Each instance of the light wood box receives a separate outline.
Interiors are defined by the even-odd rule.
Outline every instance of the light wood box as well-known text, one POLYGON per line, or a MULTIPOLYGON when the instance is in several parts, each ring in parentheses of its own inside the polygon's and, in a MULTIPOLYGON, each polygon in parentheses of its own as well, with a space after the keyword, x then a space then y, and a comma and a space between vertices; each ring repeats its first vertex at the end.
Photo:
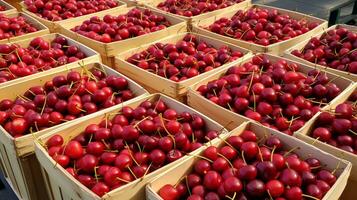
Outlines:
MULTIPOLYGON (((303 128, 296 132, 295 132, 294 136, 309 144, 311 144, 320 149, 324 151, 332 154, 338 157, 342 158, 351 162, 353 166, 351 173, 351 180, 357 181, 357 155, 332 146, 328 144, 314 138, 309 135, 311 135, 313 130, 314 130, 315 123, 321 113, 320 111, 318 114, 314 116, 311 120, 309 120, 303 128)), ((346 101, 350 96, 353 92, 357 90, 357 83, 353 83, 355 84, 351 86, 340 95, 340 98, 334 100, 326 110, 331 110, 335 109, 337 105, 346 101)))
POLYGON ((352 80, 355 82, 357 81, 357 74, 355 74, 335 69, 334 69, 330 67, 317 64, 313 63, 302 58, 296 56, 291 53, 293 50, 297 50, 301 51, 306 45, 310 40, 312 37, 316 37, 320 38, 323 34, 331 30, 335 29, 339 27, 343 27, 353 32, 357 33, 357 27, 355 26, 347 25, 343 24, 339 24, 330 27, 324 31, 316 34, 312 35, 303 41, 290 48, 285 51, 284 57, 286 57, 290 59, 295 60, 299 62, 314 66, 315 67, 329 71, 332 73, 340 75, 352 80))
MULTIPOLYGON (((51 33, 55 33, 60 31, 60 25, 63 23, 65 23, 70 20, 75 18, 73 18, 57 21, 51 21, 43 18, 27 10, 27 7, 24 2, 20 2, 19 4, 21 5, 22 9, 22 11, 26 13, 42 23, 43 24, 49 29, 51 33)), ((94 13, 89 14, 81 16, 79 17, 84 17, 88 19, 93 16, 96 16, 102 13, 112 12, 116 12, 127 6, 126 3, 122 2, 123 1, 115 0, 119 3, 117 7, 112 8, 94 13)))
MULTIPOLYGON (((0 88, 5 86, 23 82, 29 79, 47 74, 51 74, 51 73, 59 71, 63 71, 65 69, 70 69, 74 67, 77 67, 81 65, 84 65, 95 62, 101 62, 101 60, 100 56, 97 52, 90 48, 72 39, 60 34, 56 33, 51 33, 53 34, 47 34, 40 37, 49 42, 53 41, 56 37, 60 36, 66 38, 68 42, 68 44, 77 46, 82 52, 86 54, 87 57, 76 62, 70 63, 48 70, 36 73, 28 76, 16 78, 16 79, 5 82, 0 84, 0 88)), ((16 42, 14 42, 22 47, 27 47, 31 44, 29 43, 35 38, 30 38, 22 40, 16 42)))
MULTIPOLYGON (((71 29, 78 25, 81 25, 84 21, 89 19, 85 16, 71 19, 61 24, 60 32, 63 34, 92 48, 99 52, 102 56, 103 60, 105 60, 110 67, 114 62, 114 56, 117 54, 132 48, 135 48, 141 45, 145 44, 149 41, 157 40, 164 37, 168 35, 176 34, 180 32, 186 31, 187 27, 185 22, 178 18, 171 16, 163 14, 165 13, 154 11, 151 12, 163 16, 171 23, 171 26, 159 31, 154 32, 125 40, 108 43, 105 43, 88 38, 73 31, 71 29)), ((142 7, 126 7, 128 8, 123 8, 114 12, 107 12, 97 13, 96 17, 97 16, 101 18, 108 14, 113 15, 125 14, 129 12, 132 8, 137 8, 141 10, 147 9, 142 7)))
MULTIPOLYGON (((200 111, 206 115, 217 121, 217 122, 222 124, 226 123, 231 122, 227 127, 228 131, 233 129, 245 121, 251 120, 244 116, 231 111, 216 104, 215 104, 201 95, 196 91, 200 85, 206 85, 209 81, 217 80, 225 74, 229 67, 220 71, 198 82, 194 85, 189 88, 188 95, 188 105, 200 111)), ((338 76, 326 71, 322 70, 327 74, 330 80, 334 80, 333 83, 334 83, 343 90, 347 89, 348 87, 352 85, 352 81, 343 77, 338 76)), ((306 73, 314 68, 307 65, 303 64, 284 58, 288 63, 294 63, 298 64, 301 72, 306 73)), ((273 62, 283 58, 274 55, 268 54, 264 54, 273 62)), ((242 64, 250 60, 250 58, 243 60, 242 64)), ((342 98, 342 93, 334 99, 342 98)), ((329 105, 326 105, 323 109, 327 109, 329 105)), ((235 65, 230 65, 230 67, 233 66, 235 65)))
POLYGON ((245 0, 239 3, 234 4, 231 6, 213 11, 202 13, 202 14, 190 17, 179 15, 168 12, 162 10, 157 7, 158 4, 165 1, 166 0, 152 0, 144 1, 142 0, 141 3, 145 6, 159 11, 164 12, 169 15, 175 16, 182 19, 186 21, 190 24, 194 22, 198 22, 200 21, 219 14, 222 13, 230 11, 233 9, 243 9, 251 5, 251 0, 245 0))
MULTIPOLYGON (((106 194, 102 197, 99 197, 73 177, 63 168, 58 166, 54 160, 49 155, 41 143, 46 142, 52 135, 57 134, 61 135, 64 139, 66 141, 82 133, 88 124, 99 123, 104 119, 112 119, 117 112, 121 110, 121 106, 115 109, 105 113, 98 113, 80 121, 63 126, 44 135, 35 142, 35 151, 38 159, 44 169, 46 178, 51 189, 54 199, 59 200, 77 200, 81 199, 112 200, 116 199, 125 200, 140 200, 145 199, 145 187, 147 183, 157 176, 174 166, 183 162, 188 157, 186 156, 176 161, 166 165, 159 169, 146 175, 144 178, 138 179, 114 190, 106 194)), ((220 125, 209 118, 189 107, 171 98, 161 94, 153 94, 129 103, 124 103, 123 106, 129 106, 134 108, 140 105, 140 103, 146 100, 153 101, 162 100, 171 108, 175 109, 179 112, 187 111, 191 113, 195 113, 201 116, 206 123, 206 127, 210 130, 216 130, 221 131, 221 134, 227 134, 227 131, 220 125)), ((198 152, 202 147, 190 153, 198 152)))
POLYGON ((274 7, 263 5, 254 4, 241 8, 235 8, 228 11, 220 13, 212 17, 193 23, 192 30, 202 34, 216 38, 236 45, 241 46, 250 50, 254 53, 268 53, 276 55, 282 55, 285 50, 293 46, 297 43, 302 41, 306 38, 319 33, 323 31, 327 26, 327 21, 314 17, 300 13, 292 11, 274 7), (281 14, 288 14, 291 18, 298 19, 305 19, 310 22, 318 22, 320 25, 309 31, 299 36, 283 41, 266 46, 248 42, 243 40, 240 40, 218 34, 204 28, 202 27, 207 27, 212 24, 217 20, 223 17, 230 18, 235 15, 238 10, 243 10, 245 11, 253 7, 258 7, 270 10, 275 9, 281 14))
POLYGON ((115 69, 131 78, 135 80, 142 85, 149 91, 155 92, 159 92, 163 93, 180 101, 185 102, 185 97, 188 90, 188 87, 210 75, 215 73, 220 70, 226 68, 233 63, 237 64, 243 61, 244 59, 252 57, 252 53, 248 50, 235 45, 202 35, 192 32, 184 32, 186 33, 175 34, 162 38, 158 40, 151 40, 150 43, 138 47, 134 49, 129 50, 119 54, 115 58, 115 69), (240 51, 243 53, 243 57, 240 58, 235 61, 225 64, 217 68, 199 75, 180 82, 175 82, 167 78, 165 78, 143 69, 126 61, 126 59, 133 55, 133 54, 141 52, 145 50, 150 46, 158 42, 167 44, 168 43, 176 44, 176 43, 184 38, 186 34, 192 34, 196 36, 200 41, 204 41, 209 44, 216 48, 218 48, 225 45, 235 51, 240 51))
MULTIPOLYGON (((34 153, 35 148, 33 141, 37 138, 57 128, 65 126, 67 124, 75 123, 80 120, 89 118, 90 116, 97 115, 94 113, 89 115, 36 132, 32 134, 28 134, 18 138, 14 138, 0 125, 0 153, 2 169, 6 179, 16 194, 19 199, 48 199, 49 197, 44 188, 44 180, 41 174, 41 169, 34 153)), ((47 81, 52 80, 53 77, 60 75, 65 75, 70 71, 76 71, 81 72, 82 68, 91 69, 94 67, 100 67, 109 75, 113 75, 124 76, 108 67, 98 63, 94 63, 83 66, 74 67, 68 70, 64 69, 61 71, 54 71, 50 74, 29 78, 25 81, 20 83, 9 85, 4 87, 0 87, 0 99, 15 99, 18 94, 22 94, 33 86, 42 85, 47 81)), ((129 87, 137 97, 126 102, 131 102, 138 98, 140 98, 147 95, 147 92, 140 86, 128 78, 129 87)), ((117 105, 110 108, 104 109, 96 113, 103 113, 114 109, 121 106, 117 105)))
POLYGON ((0 44, 9 43, 13 43, 22 40, 30 38, 32 38, 44 35, 49 33, 49 32, 48 28, 34 18, 27 14, 22 12, 14 12, 16 13, 7 14, 6 16, 10 18, 19 16, 23 16, 26 20, 27 22, 31 24, 38 29, 38 31, 30 33, 25 34, 20 36, 16 36, 5 39, 0 40, 0 44))
MULTIPOLYGON (((335 183, 325 195, 322 200, 338 200, 343 191, 346 186, 348 178, 350 174, 352 166, 351 163, 320 150, 313 146, 305 143, 297 139, 272 129, 267 128, 253 122, 245 122, 228 134, 219 138, 223 138, 212 142, 212 145, 217 147, 225 144, 224 140, 230 137, 230 136, 239 135, 245 130, 252 130, 260 138, 265 138, 271 135, 274 135, 282 141, 284 149, 289 150, 298 147, 294 152, 298 154, 302 158, 307 159, 309 156, 318 158, 325 167, 324 168, 333 171, 337 166, 336 174, 338 177, 335 183)), ((194 163, 201 158, 192 156, 180 164, 182 165, 177 165, 159 176, 148 184, 146 188, 146 199, 151 200, 163 200, 158 194, 158 192, 165 184, 174 184, 179 183, 180 179, 192 171, 194 163)), ((202 153, 205 149, 201 149, 200 154, 202 153)))
POLYGON ((0 14, 9 15, 16 13, 17 13, 17 11, 15 7, 3 0, 1 0, 0 3, 0 5, 5 6, 6 10, 4 11, 0 11, 0 14))

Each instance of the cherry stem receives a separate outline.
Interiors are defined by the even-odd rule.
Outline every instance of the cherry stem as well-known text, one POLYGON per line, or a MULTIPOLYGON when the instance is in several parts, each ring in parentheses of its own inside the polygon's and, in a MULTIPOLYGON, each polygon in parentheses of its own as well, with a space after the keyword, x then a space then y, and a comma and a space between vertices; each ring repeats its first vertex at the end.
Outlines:
POLYGON ((181 177, 179 181, 174 184, 174 188, 176 188, 178 184, 182 182, 182 180, 186 178, 188 176, 186 175, 182 177, 181 177))
POLYGON ((227 145, 229 146, 236 151, 239 152, 238 150, 229 143, 223 139, 219 137, 217 137, 227 145))
POLYGON ((101 140, 107 149, 110 149, 110 147, 103 138, 102 140, 101 140))
POLYGON ((130 167, 129 165, 127 168, 134 177, 135 179, 139 179, 137 177, 130 167))
POLYGON ((232 169, 234 168, 233 164, 231 163, 229 159, 224 156, 223 154, 219 153, 216 154, 220 156, 223 158, 228 162, 232 169))
POLYGON ((269 191, 268 189, 267 192, 269 196, 270 200, 274 200, 269 191))
POLYGON ((295 147, 291 149, 282 156, 285 157, 288 155, 292 152, 299 148, 300 147, 295 147))
POLYGON ((341 163, 341 159, 339 159, 339 160, 336 167, 335 168, 335 169, 330 173, 334 175, 336 173, 337 169, 339 169, 341 163))
POLYGON ((258 146, 258 152, 261 160, 263 163, 263 159, 261 150, 258 146))
POLYGON ((136 160, 132 154, 128 145, 125 140, 125 146, 128 150, 128 152, 129 156, 130 156, 137 166, 141 166, 136 160))
POLYGON ((349 132, 350 132, 355 135, 357 136, 357 133, 350 129, 349 128, 349 132))
POLYGON ((248 91, 251 89, 253 81, 254 73, 255 73, 253 70, 250 82, 248 87, 248 91))
POLYGON ((320 199, 309 195, 303 194, 301 195, 304 197, 305 197, 316 200, 320 200, 320 199))
POLYGON ((145 179, 144 178, 147 174, 148 173, 150 168, 151 168, 152 164, 152 163, 151 161, 150 165, 149 165, 141 179, 145 179))
POLYGON ((166 127, 161 113, 159 115, 160 120, 165 131, 168 135, 173 137, 171 133, 168 131, 166 127))
POLYGON ((140 144, 139 145, 138 141, 135 142, 139 150, 139 152, 143 152, 142 151, 140 144))
POLYGON ((315 138, 315 139, 311 144, 313 145, 318 141, 320 137, 319 137, 315 138))
POLYGON ((247 163, 244 156, 244 151, 241 151, 241 155, 243 160, 246 165, 247 163))
POLYGON ((146 120, 149 116, 146 116, 146 117, 136 123, 133 127, 134 128, 135 128, 141 123, 146 120))
POLYGON ((271 152, 271 162, 273 162, 273 156, 276 148, 275 144, 271 152))
POLYGON ((227 195, 225 197, 231 200, 235 200, 236 194, 238 193, 234 192, 233 196, 231 197, 227 195))
POLYGON ((130 181, 122 179, 123 178, 116 177, 116 179, 121 181, 125 183, 130 183, 130 181))
POLYGON ((97 167, 94 167, 94 175, 97 183, 98 183, 98 179, 97 168, 99 167, 95 166, 97 167))
POLYGON ((190 188, 188 183, 188 179, 186 175, 185 177, 185 180, 186 186, 190 196, 191 196, 191 193, 190 188))

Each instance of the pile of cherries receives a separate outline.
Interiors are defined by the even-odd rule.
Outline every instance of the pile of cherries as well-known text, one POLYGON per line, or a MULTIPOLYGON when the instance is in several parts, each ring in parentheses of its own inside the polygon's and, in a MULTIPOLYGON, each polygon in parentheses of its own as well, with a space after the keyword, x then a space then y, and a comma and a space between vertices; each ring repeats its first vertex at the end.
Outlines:
POLYGON ((57 36, 53 41, 49 42, 40 37, 34 38, 30 43, 28 47, 22 47, 17 44, 0 44, 0 83, 1 83, 21 77, 27 76, 33 74, 70 63, 74 62, 87 57, 77 46, 68 44, 67 39, 61 36, 57 36))
POLYGON ((152 45, 144 51, 135 54, 128 58, 127 61, 143 69, 176 82, 182 81, 221 66, 226 63, 231 62, 243 56, 243 53, 239 51, 234 51, 227 46, 222 46, 217 49, 211 45, 203 41, 199 41, 199 38, 191 34, 187 34, 184 38, 175 44, 169 43, 168 44, 158 43, 152 45))
POLYGON ((24 3, 26 6, 28 11, 32 12, 41 17, 50 21, 57 21, 76 17, 88 14, 94 13, 116 7, 120 4, 115 0, 67 0, 25 0, 24 3))
POLYGON ((32 33, 38 31, 38 29, 32 24, 26 20, 23 16, 9 17, 6 16, 2 14, 0 14, 0 40, 10 38, 12 37, 24 35, 28 33, 32 33))
POLYGON ((304 19, 292 19, 288 14, 280 14, 278 10, 274 9, 266 9, 257 7, 253 7, 246 11, 240 10, 231 18, 223 17, 207 27, 211 31, 229 37, 254 43, 265 46, 290 39, 305 33, 313 29, 319 25, 317 22, 309 22, 304 19))
POLYGON ((180 199, 195 200, 200 200, 207 199, 211 200, 228 199, 238 199, 240 200, 253 199, 301 200, 306 198, 317 199, 322 199, 336 181, 336 177, 333 172, 323 169, 323 165, 317 158, 311 157, 304 160, 298 155, 292 152, 284 150, 282 141, 276 136, 269 136, 265 142, 261 143, 254 132, 246 130, 239 136, 231 136, 219 147, 211 146, 205 149, 197 161, 193 164, 192 169, 182 180, 175 185, 168 184, 163 186, 158 192, 161 197, 165 200, 176 200, 180 199))
POLYGON ((281 59, 274 61, 269 60, 267 56, 262 54, 254 56, 252 60, 241 65, 232 67, 227 70, 226 74, 217 80, 210 81, 207 85, 200 86, 197 90, 200 94, 214 103, 231 110, 232 111, 259 122, 266 126, 279 130, 290 135, 302 127, 306 121, 319 111, 320 107, 334 99, 342 90, 328 77, 326 73, 315 69, 310 71, 306 74, 299 72, 299 65, 295 63, 289 63, 285 60, 281 59))
POLYGON ((5 129, 9 133, 14 137, 18 137, 27 134, 45 129, 67 121, 73 120, 82 116, 96 112, 99 110, 113 106, 134 97, 133 92, 128 87, 128 81, 124 78, 113 75, 107 76, 102 69, 94 68, 90 71, 84 68, 82 72, 73 71, 69 72, 67 76, 61 75, 55 77, 41 86, 34 86, 29 89, 22 95, 13 100, 9 99, 4 99, 0 101, 0 123, 5 129))
POLYGON ((214 130, 207 130, 204 119, 198 115, 184 111, 179 113, 174 109, 168 107, 161 99, 152 102, 147 100, 142 102, 138 107, 134 108, 126 106, 115 116, 111 120, 107 119, 98 124, 91 124, 87 126, 85 130, 76 137, 67 143, 64 143, 63 138, 58 135, 52 136, 46 143, 49 155, 60 165, 66 169, 70 174, 95 193, 100 196, 112 190, 145 176, 145 175, 179 159, 187 153, 192 151, 200 147, 206 142, 218 136, 218 132, 214 130))
POLYGON ((183 16, 188 17, 199 15, 204 13, 209 12, 228 7, 241 2, 245 0, 228 0, 224 1, 220 0, 210 0, 206 1, 194 0, 165 0, 165 1, 158 4, 157 7, 158 8, 164 11, 183 16))
POLYGON ((329 31, 323 34, 320 38, 316 37, 311 38, 311 39, 302 50, 293 50, 291 53, 296 56, 300 57, 310 62, 340 70, 352 73, 357 75, 357 33, 349 30, 343 27, 336 27, 336 29, 329 30, 329 31))
POLYGON ((311 136, 321 141, 344 150, 351 153, 357 154, 357 105, 356 107, 357 99, 357 91, 355 91, 350 97, 348 101, 340 104, 336 107, 334 112, 322 112, 318 117, 313 130, 311 136))
POLYGON ((110 43, 110 42, 123 40, 161 30, 171 25, 169 21, 162 15, 158 15, 147 9, 141 10, 137 8, 134 8, 126 14, 122 14, 118 16, 108 15, 104 16, 102 20, 96 16, 89 19, 85 21, 82 24, 70 29, 86 37, 105 43, 110 43))

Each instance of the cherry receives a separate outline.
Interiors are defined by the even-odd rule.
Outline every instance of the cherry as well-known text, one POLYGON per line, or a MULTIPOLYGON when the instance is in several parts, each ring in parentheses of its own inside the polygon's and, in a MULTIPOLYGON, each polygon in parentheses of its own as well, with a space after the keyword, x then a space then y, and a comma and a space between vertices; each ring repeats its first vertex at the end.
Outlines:
POLYGON ((238 177, 243 180, 254 180, 256 178, 258 171, 257 173, 257 168, 255 166, 251 165, 248 165, 244 166, 238 169, 238 177))
MULTIPOLYGON (((45 19, 52 21, 58 21, 66 19, 80 16, 108 9, 119 6, 118 2, 110 0, 99 1, 94 3, 93 2, 79 1, 66 1, 62 5, 55 1, 49 1, 35 0, 37 1, 29 0, 24 1, 24 2, 30 12, 32 12, 40 16, 45 19)), ((106 18, 107 22, 114 20, 106 18)))
POLYGON ((283 183, 277 180, 270 180, 270 181, 266 183, 266 189, 270 195, 271 197, 276 198, 280 196, 284 193, 284 187, 283 183))
MULTIPOLYGON (((304 126, 305 122, 312 118, 320 109, 320 105, 315 101, 308 100, 313 96, 325 103, 335 98, 341 91, 335 84, 331 82, 326 74, 316 70, 311 70, 305 73, 299 71, 299 65, 294 63, 288 64, 286 60, 280 59, 272 62, 265 54, 253 56, 255 57, 239 66, 232 67, 226 70, 225 74, 215 80, 210 81, 205 85, 199 86, 197 90, 201 95, 208 99, 213 103, 223 107, 231 111, 261 123, 266 126, 273 128, 290 135, 304 126), (237 76, 236 81, 230 81, 232 76, 237 76), (262 73, 255 73, 260 70, 262 73)), ((332 126, 341 133, 349 129, 350 125, 346 120, 330 118, 332 126)), ((329 142, 329 137, 328 131, 316 131, 316 137, 320 137, 329 142)), ((345 112, 348 113, 350 108, 346 105, 345 112)))
POLYGON ((256 197, 260 197, 264 195, 266 189, 265 188, 265 184, 261 181, 257 179, 249 181, 247 185, 246 186, 246 190, 249 196, 256 197))
POLYGON ((208 171, 205 175, 203 181, 203 185, 209 189, 213 190, 214 189, 218 189, 218 188, 220 185, 222 181, 222 179, 220 175, 215 171, 208 171))
POLYGON ((109 188, 106 184, 102 182, 99 182, 97 183, 93 186, 91 190, 96 194, 99 196, 103 196, 104 194, 108 193, 110 189, 109 188))
POLYGON ((234 177, 230 177, 226 179, 225 179, 223 183, 224 187, 224 191, 228 193, 229 194, 237 193, 241 191, 243 187, 242 183, 241 182, 238 178, 234 177))
POLYGON ((163 199, 168 200, 173 200, 178 199, 179 194, 176 188, 175 188, 171 185, 168 184, 164 186, 159 190, 159 194, 163 199))
POLYGON ((279 177, 280 177, 279 179, 283 184, 291 186, 299 186, 301 185, 301 181, 300 177, 296 171, 292 169, 284 169, 280 175, 279 177))
MULTIPOLYGON (((243 144, 252 143, 259 145, 252 141, 261 141, 252 130, 245 130, 238 136, 230 136, 217 147, 211 145, 202 151, 201 155, 197 156, 192 166, 192 170, 187 171, 187 176, 182 178, 178 184, 185 189, 175 198, 179 199, 198 198, 217 199, 233 197, 237 199, 259 198, 290 199, 303 199, 303 196, 321 198, 327 193, 331 186, 326 182, 336 180, 332 173, 322 168, 320 161, 313 157, 309 158, 304 161, 300 159, 298 154, 291 152, 288 153, 284 150, 283 143, 278 136, 267 136, 265 143, 259 143, 260 154, 249 160, 244 159, 244 152, 234 148, 231 144, 237 144, 244 146, 243 144), (274 153, 269 151, 274 148, 274 153), (230 158, 229 155, 235 155, 230 158)), ((162 189, 167 188, 171 189, 176 187, 171 185, 165 185, 162 189)))
POLYGON ((323 195, 321 191, 318 186, 314 184, 311 184, 307 186, 307 194, 313 197, 321 199, 323 195))
MULTIPOLYGON (((203 41, 199 41, 199 39, 196 35, 188 34, 175 44, 170 43, 164 44, 160 43, 150 46, 147 50, 134 54, 126 60, 132 64, 175 82, 180 82, 208 71, 221 66, 222 65, 237 59, 244 55, 239 51, 235 51, 225 46, 219 47, 217 48, 203 41), (149 66, 156 66, 153 68, 149 66)), ((223 93, 217 97, 220 105, 225 106, 232 101, 230 95, 223 93)), ((235 85, 239 83, 239 77, 235 75, 231 75, 226 78, 225 82, 235 85)))
MULTIPOLYGON (((86 37, 105 43, 110 43, 115 41, 124 40, 132 37, 136 37, 145 34, 161 30, 171 25, 169 21, 164 17, 162 15, 158 15, 147 9, 141 10, 135 7, 125 14, 118 16, 107 15, 102 18, 97 17, 93 17, 87 20, 71 29, 73 31, 86 37), (130 21, 123 27, 115 26, 111 26, 112 24, 125 22, 126 21, 130 21), (99 24, 103 24, 106 29, 102 28, 99 24), (138 21, 136 20, 142 20, 142 23, 138 21)), ((159 51, 155 51, 158 58, 162 57, 161 52, 159 51)), ((116 7, 118 4, 112 6, 116 7)), ((111 0, 105 0, 108 1, 113 1, 111 0)))

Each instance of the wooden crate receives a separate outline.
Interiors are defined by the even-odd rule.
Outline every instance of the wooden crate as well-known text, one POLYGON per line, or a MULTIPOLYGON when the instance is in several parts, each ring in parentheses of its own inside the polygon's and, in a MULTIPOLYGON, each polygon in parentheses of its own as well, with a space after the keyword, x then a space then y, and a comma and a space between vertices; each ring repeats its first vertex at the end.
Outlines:
MULTIPOLYGON (((316 121, 321 112, 318 113, 318 114, 314 116, 311 120, 309 120, 303 128, 296 132, 295 132, 294 136, 304 141, 309 144, 313 144, 316 147, 324 151, 332 154, 338 157, 342 158, 351 162, 353 166, 356 166, 357 166, 357 155, 332 146, 314 138, 310 137, 310 135, 312 132, 316 121)), ((326 110, 334 109, 338 104, 342 103, 347 100, 352 93, 357 90, 357 83, 353 83, 355 84, 351 86, 346 90, 342 93, 340 98, 334 100, 331 104, 326 110)), ((357 168, 353 167, 351 173, 351 179, 355 181, 357 181, 357 168)))
MULTIPOLYGON (((81 25, 83 21, 89 19, 85 16, 76 18, 69 20, 65 23, 61 23, 61 27, 60 31, 61 33, 94 49, 100 53, 105 58, 109 59, 108 63, 114 63, 114 56, 119 53, 145 44, 149 41, 157 40, 164 37, 168 35, 177 34, 177 33, 186 31, 187 27, 185 22, 178 18, 172 16, 166 15, 161 12, 153 11, 153 13, 160 15, 164 15, 168 21, 170 21, 172 25, 162 30, 143 35, 137 37, 131 38, 125 40, 108 43, 103 43, 99 41, 94 40, 79 34, 69 29, 73 28, 78 25, 81 25)), ((103 12, 96 15, 101 18, 108 14, 114 15, 125 14, 129 11, 135 7, 128 7, 129 8, 123 8, 115 12, 103 12)), ((136 7, 141 10, 143 10, 146 8, 140 7, 136 7)))
MULTIPOLYGON (((199 86, 204 85, 213 80, 217 80, 218 79, 225 74, 228 68, 220 71, 202 80, 189 88, 188 95, 188 105, 200 111, 215 120, 219 123, 223 124, 228 122, 232 122, 226 127, 229 131, 233 129, 245 121, 251 120, 250 119, 242 115, 233 112, 214 103, 202 96, 196 91, 199 86)), ((352 85, 352 81, 326 71, 327 74, 330 80, 334 80, 334 83, 342 89, 346 89, 352 85)), ((315 68, 287 59, 285 60, 289 63, 295 63, 300 65, 300 71, 306 73, 311 70, 315 68)), ((282 58, 280 57, 269 54, 264 54, 272 61, 276 61, 282 58)), ((250 58, 243 60, 242 64, 250 60, 250 58)), ((342 93, 334 99, 342 98, 342 93)), ((321 109, 327 109, 329 105, 328 105, 321 109)), ((233 64, 229 66, 234 66, 233 64)))
MULTIPOLYGON (((35 143, 35 150, 37 158, 46 172, 50 187, 52 188, 54 199, 71 199, 75 200, 80 199, 108 199, 112 200, 116 199, 125 200, 140 200, 144 199, 145 193, 145 185, 155 177, 160 174, 185 160, 188 157, 186 156, 159 169, 146 175, 146 177, 136 180, 128 184, 118 188, 106 194, 101 198, 94 193, 74 178, 63 168, 58 165, 48 154, 45 148, 41 144, 42 142, 46 142, 52 135, 57 134, 61 135, 66 141, 78 135, 85 129, 88 124, 99 123, 104 119, 112 119, 118 111, 120 111, 121 107, 117 107, 116 109, 106 113, 97 113, 97 115, 93 115, 75 123, 77 124, 72 123, 55 130, 38 139, 35 143)), ((171 98, 161 94, 152 94, 152 95, 138 99, 130 103, 124 103, 123 106, 137 107, 145 100, 156 101, 160 99, 166 103, 168 107, 176 109, 179 112, 187 111, 191 113, 195 113, 201 116, 205 120, 207 129, 222 131, 222 134, 227 134, 226 130, 220 125, 209 118, 201 114, 189 107, 183 104, 178 102, 171 98)), ((191 153, 199 152, 199 149, 198 149, 191 153)))
MULTIPOLYGON (((40 168, 34 154, 34 146, 33 142, 36 138, 53 130, 71 123, 77 123, 75 122, 97 114, 95 113, 88 115, 72 121, 63 123, 31 134, 28 134, 18 138, 14 138, 0 125, 0 149, 2 164, 4 167, 4 172, 6 179, 14 190, 19 199, 49 199, 43 187, 45 182, 42 178, 40 168)), ((25 81, 20 83, 9 85, 4 87, 0 87, 0 99, 15 99, 18 94, 23 94, 29 88, 32 86, 42 85, 47 81, 52 80, 53 77, 60 75, 65 75, 70 71, 76 71, 81 72, 82 68, 91 69, 94 67, 101 67, 109 75, 113 75, 124 76, 108 67, 98 63, 94 63, 83 66, 79 66, 68 69, 64 69, 61 71, 54 71, 50 74, 29 78, 25 81)), ((137 97, 126 102, 131 102, 138 98, 140 98, 147 95, 147 92, 140 86, 128 78, 129 87, 137 97)), ((113 109, 121 105, 117 105, 110 108, 104 109, 96 113, 102 113, 113 109)))
POLYGON ((174 34, 169 36, 158 40, 149 40, 150 43, 127 51, 116 55, 115 60, 115 69, 131 78, 135 80, 142 85, 149 91, 156 92, 160 92, 179 100, 184 101, 189 86, 194 84, 203 78, 208 76, 218 71, 227 67, 230 63, 225 64, 215 69, 208 72, 203 73, 195 77, 179 82, 175 82, 169 79, 160 76, 140 68, 126 61, 131 55, 141 52, 145 50, 150 46, 158 42, 165 43, 175 43, 183 39, 186 34, 189 33, 197 36, 199 40, 204 41, 212 45, 217 48, 226 45, 233 50, 239 50, 245 55, 235 61, 231 62, 237 64, 244 60, 244 59, 252 56, 252 53, 250 51, 232 44, 226 43, 213 38, 191 32, 184 32, 186 33, 174 34))
MULTIPOLYGON (((20 4, 22 8, 22 11, 26 13, 39 21, 47 27, 52 33, 59 32, 60 30, 60 26, 62 23, 66 23, 72 19, 75 19, 73 18, 57 21, 51 21, 43 18, 27 10, 27 6, 23 3, 25 2, 21 2, 20 4)), ((79 17, 84 17, 88 19, 93 16, 95 16, 99 15, 103 13, 112 12, 116 12, 127 6, 123 1, 115 0, 120 4, 116 7, 112 8, 94 13, 89 14, 79 17)))
POLYGON ((0 14, 9 15, 16 13, 17 13, 17 11, 15 7, 14 7, 10 4, 3 0, 0 0, 0 4, 1 6, 5 6, 6 10, 4 11, 0 11, 0 14))
MULTIPOLYGON (((310 40, 311 39, 310 37, 299 43, 292 47, 286 50, 284 55, 283 56, 296 61, 310 65, 312 65, 315 67, 322 69, 326 69, 326 70, 331 72, 345 77, 354 81, 357 81, 357 74, 355 74, 335 69, 325 66, 313 63, 302 58, 296 56, 291 53, 293 50, 297 50, 301 51, 310 40)), ((321 37, 321 35, 331 30, 335 29, 339 27, 343 27, 347 29, 356 33, 357 33, 357 27, 355 26, 347 25, 343 24, 339 24, 330 27, 324 31, 310 36, 313 37, 321 37)))
MULTIPOLYGON (((49 74, 58 71, 62 71, 65 69, 70 69, 74 67, 78 67, 80 65, 84 65, 95 62, 101 62, 101 58, 99 54, 97 52, 90 48, 74 40, 63 35, 56 33, 52 33, 54 34, 47 34, 40 37, 49 42, 53 41, 56 37, 60 36, 65 37, 70 45, 76 45, 83 52, 87 55, 87 57, 76 62, 71 63, 44 71, 33 74, 28 76, 22 77, 2 83, 1 82, 0 87, 3 87, 8 85, 12 85, 26 81, 27 79, 31 79, 35 77, 41 76, 45 74, 49 74)), ((35 38, 27 38, 29 39, 21 40, 14 43, 18 44, 22 47, 27 47, 31 44, 29 43, 35 38)))
POLYGON ((5 16, 10 17, 23 16, 26 20, 28 22, 38 29, 38 31, 32 33, 28 33, 23 35, 0 40, 0 44, 17 42, 18 41, 30 38, 41 36, 49 33, 49 32, 48 28, 34 18, 27 14, 22 12, 15 12, 17 13, 12 13, 5 16))
POLYGON ((163 12, 169 15, 175 16, 184 20, 190 23, 197 22, 219 14, 225 12, 227 12, 233 9, 243 9, 251 5, 251 0, 244 0, 243 2, 237 3, 231 6, 213 11, 209 12, 203 13, 202 14, 190 17, 179 15, 164 11, 158 8, 157 7, 158 4, 165 1, 166 0, 149 0, 147 1, 142 1, 142 2, 144 5, 145 6, 155 10, 163 12))
POLYGON ((197 22, 193 24, 192 30, 197 32, 208 36, 217 38, 224 41, 241 46, 250 50, 254 53, 268 53, 276 55, 282 55, 286 49, 290 48, 297 43, 302 41, 306 38, 321 32, 327 27, 327 21, 317 18, 300 13, 292 11, 274 7, 264 5, 252 4, 242 9, 242 8, 230 10, 226 12, 218 14, 214 16, 197 22), (274 9, 278 10, 279 13, 284 14, 288 14, 291 18, 298 19, 305 19, 311 22, 318 22, 320 25, 304 34, 301 35, 288 40, 283 41, 266 46, 260 45, 242 40, 235 39, 230 37, 221 35, 210 31, 202 27, 207 27, 212 24, 217 20, 223 17, 230 18, 235 15, 238 10, 247 10, 253 7, 258 7, 270 10, 274 9))
MULTIPOLYGON (((272 129, 267 128, 253 122, 246 122, 222 137, 222 139, 212 142, 212 145, 217 147, 226 144, 223 140, 235 135, 240 135, 245 130, 250 130, 256 133, 259 138, 266 138, 267 136, 274 135, 281 140, 283 144, 283 148, 289 150, 298 147, 294 152, 304 158, 311 156, 318 158, 327 169, 334 170, 338 166, 340 167, 335 171, 338 177, 335 183, 327 193, 322 200, 338 200, 344 189, 347 183, 348 177, 351 171, 352 166, 350 162, 341 159, 330 154, 324 152, 311 145, 305 143, 297 139, 272 129)), ((151 200, 163 200, 158 194, 158 192, 165 184, 177 184, 182 178, 193 170, 194 163, 201 158, 192 156, 189 158, 182 162, 181 165, 177 165, 159 176, 147 185, 146 190, 146 199, 151 200)), ((202 148, 201 153, 205 150, 202 148)))

